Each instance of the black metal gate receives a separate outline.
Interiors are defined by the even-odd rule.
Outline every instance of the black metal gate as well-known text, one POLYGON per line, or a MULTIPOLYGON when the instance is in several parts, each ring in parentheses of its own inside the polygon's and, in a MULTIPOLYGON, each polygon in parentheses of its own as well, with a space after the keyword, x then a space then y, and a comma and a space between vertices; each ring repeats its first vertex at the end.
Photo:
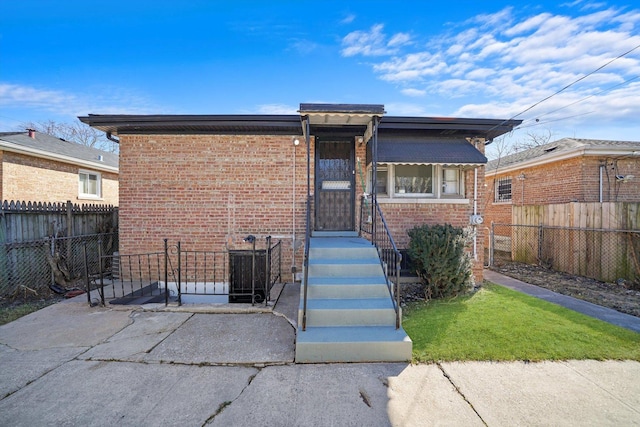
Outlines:
POLYGON ((335 231, 354 230, 355 195, 354 144, 353 140, 320 139, 316 137, 315 188, 315 229, 319 231, 335 231))

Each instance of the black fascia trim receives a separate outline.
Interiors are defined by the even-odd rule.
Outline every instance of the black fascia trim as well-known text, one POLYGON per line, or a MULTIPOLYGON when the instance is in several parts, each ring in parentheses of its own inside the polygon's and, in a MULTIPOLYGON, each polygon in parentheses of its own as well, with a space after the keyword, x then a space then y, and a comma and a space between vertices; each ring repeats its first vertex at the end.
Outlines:
POLYGON ((384 105, 380 104, 326 104, 300 103, 300 112, 302 115, 312 113, 329 113, 327 114, 335 113, 358 114, 384 115, 384 105))

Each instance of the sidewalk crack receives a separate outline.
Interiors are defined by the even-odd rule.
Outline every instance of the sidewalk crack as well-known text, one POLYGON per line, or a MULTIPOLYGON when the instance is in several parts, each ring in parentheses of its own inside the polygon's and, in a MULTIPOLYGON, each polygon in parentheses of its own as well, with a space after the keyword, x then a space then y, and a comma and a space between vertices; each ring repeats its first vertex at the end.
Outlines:
POLYGON ((247 388, 251 385, 253 381, 262 370, 264 368, 256 368, 258 371, 250 376, 247 381, 247 383, 234 399, 230 401, 226 401, 221 403, 217 409, 201 426, 204 427, 215 420, 215 418, 223 412, 226 408, 232 404, 241 397, 247 388))
POLYGON ((171 336, 181 327, 188 321, 196 315, 192 312, 191 315, 188 317, 168 334, 162 339, 153 346, 143 353, 149 354, 157 347, 171 336))
POLYGON ((440 363, 435 363, 441 371, 443 375, 447 379, 457 392, 469 406, 478 417, 485 426, 489 426, 488 425, 474 406, 464 394, 459 387, 453 380, 440 363))

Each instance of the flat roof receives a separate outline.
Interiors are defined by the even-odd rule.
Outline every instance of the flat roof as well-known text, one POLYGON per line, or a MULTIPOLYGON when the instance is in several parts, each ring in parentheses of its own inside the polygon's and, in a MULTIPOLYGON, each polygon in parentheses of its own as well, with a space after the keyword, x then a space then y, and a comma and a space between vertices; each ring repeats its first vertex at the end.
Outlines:
MULTIPOLYGON (((359 135, 367 127, 365 123, 372 117, 384 113, 383 105, 355 104, 301 104, 300 115, 117 115, 92 114, 78 117, 82 122, 95 128, 114 135, 131 134, 146 134, 185 133, 303 135, 302 118, 305 113, 314 119, 311 121, 312 132, 335 133, 345 132, 359 135)), ((478 137, 490 140, 512 130, 522 122, 521 120, 431 117, 382 116, 379 125, 379 134, 399 132, 438 136, 478 137)))

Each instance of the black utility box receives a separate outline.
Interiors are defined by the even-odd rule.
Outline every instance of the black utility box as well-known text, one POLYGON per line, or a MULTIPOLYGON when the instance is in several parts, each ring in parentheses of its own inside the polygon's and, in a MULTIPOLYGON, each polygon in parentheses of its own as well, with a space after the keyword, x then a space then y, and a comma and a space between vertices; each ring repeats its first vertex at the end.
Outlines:
MULTIPOLYGON (((252 288, 253 254, 253 250, 236 250, 229 251, 230 277, 229 303, 252 303, 252 288)), ((255 299, 256 303, 264 302, 265 297, 266 275, 266 250, 255 250, 255 275, 254 279, 255 299)))

